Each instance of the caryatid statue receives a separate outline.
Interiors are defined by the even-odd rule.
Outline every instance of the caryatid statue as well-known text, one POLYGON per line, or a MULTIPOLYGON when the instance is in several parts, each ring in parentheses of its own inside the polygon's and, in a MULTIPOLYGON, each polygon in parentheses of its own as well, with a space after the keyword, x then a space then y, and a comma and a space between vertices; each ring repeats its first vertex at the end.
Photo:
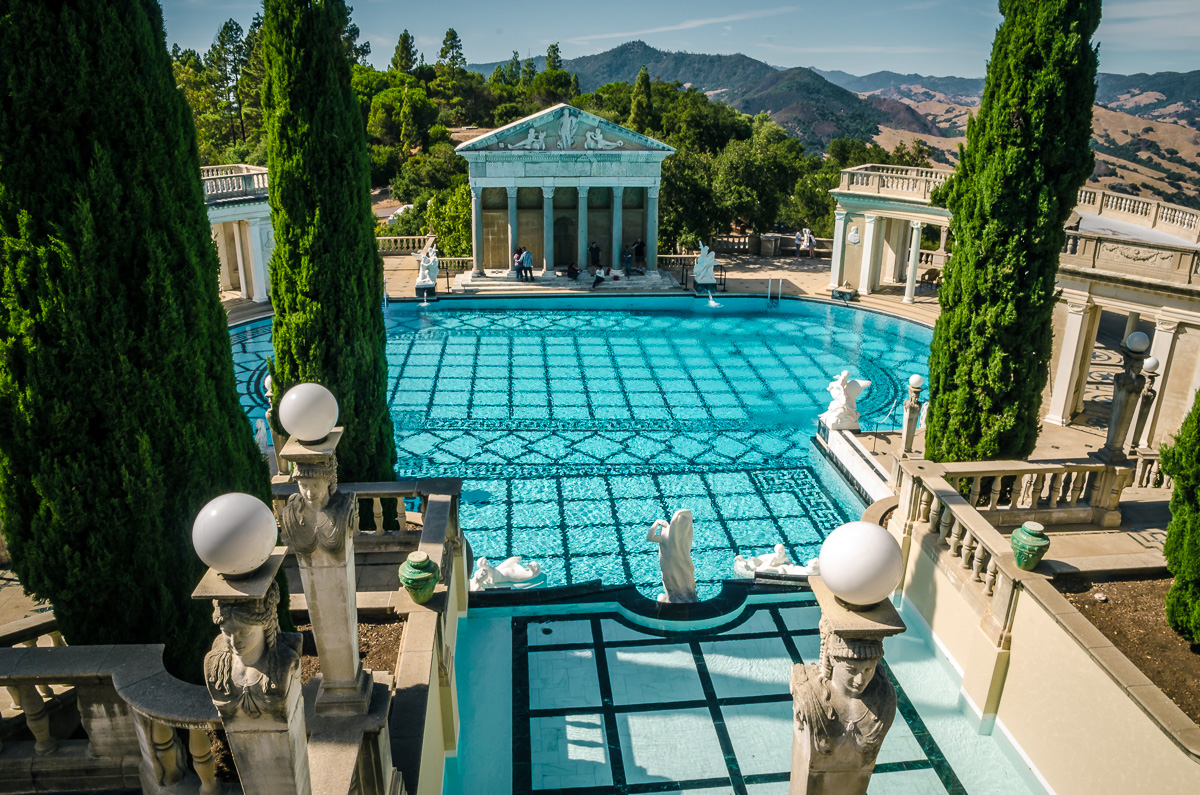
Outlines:
POLYGON ((337 491, 337 458, 331 455, 323 461, 293 462, 295 480, 300 493, 290 496, 280 513, 280 524, 284 539, 296 554, 308 558, 319 548, 335 555, 344 550, 347 537, 357 525, 358 502, 351 495, 337 491))
POLYGON ((297 633, 281 633, 278 620, 279 585, 273 581, 263 599, 236 601, 214 601, 213 621, 221 631, 204 660, 204 675, 210 694, 219 713, 226 719, 239 715, 256 718, 261 715, 284 716, 290 679, 299 671, 301 636, 297 633))

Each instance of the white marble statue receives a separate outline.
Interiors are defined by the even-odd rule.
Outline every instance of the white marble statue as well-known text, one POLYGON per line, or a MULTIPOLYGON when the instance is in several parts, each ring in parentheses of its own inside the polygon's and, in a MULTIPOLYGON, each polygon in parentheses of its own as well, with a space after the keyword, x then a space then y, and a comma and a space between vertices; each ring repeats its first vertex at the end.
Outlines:
POLYGON ((578 126, 578 119, 568 111, 564 111, 559 123, 559 139, 556 147, 561 150, 568 150, 574 148, 574 140, 578 126))
POLYGON ((658 601, 673 604, 697 602, 693 562, 691 556, 693 537, 693 518, 690 509, 681 509, 676 511, 670 523, 660 519, 655 521, 648 532, 647 540, 659 544, 660 564, 665 593, 658 595, 658 601))
POLYGON ((513 556, 493 567, 486 558, 479 558, 476 563, 476 570, 471 579, 470 591, 479 591, 500 587, 532 587, 545 581, 545 576, 541 571, 540 566, 535 560, 523 565, 522 556, 513 556))
POLYGON ((695 264, 693 269, 694 283, 697 285, 710 285, 715 284, 714 270, 716 262, 716 255, 706 245, 702 244, 695 264))
POLYGON ((860 379, 850 379, 848 371, 843 371, 826 387, 832 398, 827 410, 819 417, 830 430, 859 430, 859 414, 856 404, 858 397, 871 385, 871 381, 860 379))
POLYGON ((255 440, 263 456, 270 457, 270 441, 268 435, 265 421, 260 418, 255 421, 255 440))
POLYGON ((768 573, 788 575, 792 576, 817 574, 817 558, 813 558, 805 565, 792 564, 783 545, 778 543, 771 554, 746 558, 741 555, 736 555, 733 566, 735 575, 747 579, 753 579, 756 573, 768 573))
POLYGON ((609 150, 622 147, 624 146, 624 141, 618 139, 612 140, 606 140, 603 135, 602 131, 597 127, 586 133, 585 149, 592 150, 609 150))
POLYGON ((498 147, 514 150, 545 150, 545 145, 544 141, 546 132, 530 128, 525 139, 515 143, 500 143, 498 147))

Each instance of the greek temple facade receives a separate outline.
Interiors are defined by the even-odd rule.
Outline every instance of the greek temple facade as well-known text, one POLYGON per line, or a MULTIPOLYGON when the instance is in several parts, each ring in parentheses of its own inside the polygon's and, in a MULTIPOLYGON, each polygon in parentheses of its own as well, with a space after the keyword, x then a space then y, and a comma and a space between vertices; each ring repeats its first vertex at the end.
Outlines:
POLYGON ((656 269, 661 162, 675 150, 667 145, 599 117, 562 103, 460 144, 456 150, 469 162, 469 182, 472 195, 474 273, 483 276, 485 268, 510 270, 513 251, 520 245, 532 253, 533 261, 551 272, 555 266, 588 265, 587 249, 593 241, 601 250, 601 264, 617 267, 625 247, 632 249, 638 238, 644 242, 647 271, 656 269))

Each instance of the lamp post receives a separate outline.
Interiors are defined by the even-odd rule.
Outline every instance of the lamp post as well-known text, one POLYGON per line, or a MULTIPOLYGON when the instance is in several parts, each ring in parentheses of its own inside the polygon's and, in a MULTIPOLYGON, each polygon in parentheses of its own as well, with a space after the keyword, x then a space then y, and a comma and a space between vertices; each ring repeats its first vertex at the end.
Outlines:
POLYGON ((791 795, 815 795, 819 793, 865 794, 883 741, 896 715, 897 694, 887 677, 876 672, 883 657, 883 639, 905 631, 905 625, 889 599, 904 573, 901 551, 894 538, 882 526, 860 521, 843 525, 831 533, 822 546, 817 568, 820 576, 809 576, 809 583, 821 609, 819 628, 821 641, 819 662, 793 666, 791 681, 794 720, 791 795))
POLYGON ((336 449, 343 431, 337 426, 338 404, 331 392, 318 384, 304 383, 291 387, 279 403, 279 420, 290 437, 280 452, 280 458, 291 464, 293 478, 300 493, 291 495, 280 511, 280 528, 298 563, 322 670, 314 680, 320 681, 314 707, 319 714, 362 714, 368 710, 372 678, 363 670, 359 656, 353 536, 358 528, 358 505, 352 494, 337 491, 337 468, 336 449))
POLYGON ((296 633, 280 633, 277 613, 280 595, 275 576, 288 550, 275 546, 277 527, 270 507, 251 495, 233 492, 212 500, 200 510, 193 527, 193 544, 198 556, 210 567, 191 596, 195 599, 212 599, 215 622, 221 629, 204 661, 204 674, 209 694, 221 718, 244 791, 307 795, 311 792, 306 725, 299 678, 301 637, 296 633))
POLYGON ((1141 372, 1150 340, 1143 332, 1134 332, 1119 346, 1123 357, 1123 371, 1114 377, 1114 387, 1108 431, 1105 444, 1095 455, 1107 463, 1119 465, 1129 461, 1125 451, 1126 438, 1137 406, 1136 401, 1144 387, 1146 378, 1141 372))

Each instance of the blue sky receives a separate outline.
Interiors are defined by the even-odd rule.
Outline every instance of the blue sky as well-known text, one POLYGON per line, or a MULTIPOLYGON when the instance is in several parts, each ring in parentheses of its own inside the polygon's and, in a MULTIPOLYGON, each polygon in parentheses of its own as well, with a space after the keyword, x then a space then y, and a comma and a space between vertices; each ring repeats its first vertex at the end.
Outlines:
MULTIPOLYGON (((637 38, 659 49, 703 53, 742 53, 778 66, 813 66, 862 74, 880 70, 938 75, 983 76, 994 31, 1000 20, 996 0, 859 0, 855 3, 773 0, 575 0, 543 2, 352 0, 355 21, 373 48, 371 62, 384 67, 403 28, 414 34, 428 61, 434 60, 447 27, 457 28, 469 62, 505 60, 515 48, 524 56, 543 54, 548 44, 558 41, 565 58, 598 53, 637 38)), ((1101 71, 1121 73, 1200 70, 1200 15, 1197 0, 1108 0, 1098 34, 1101 71)), ((263 3, 250 0, 163 0, 168 42, 206 51, 222 21, 234 17, 244 28, 263 3)))

